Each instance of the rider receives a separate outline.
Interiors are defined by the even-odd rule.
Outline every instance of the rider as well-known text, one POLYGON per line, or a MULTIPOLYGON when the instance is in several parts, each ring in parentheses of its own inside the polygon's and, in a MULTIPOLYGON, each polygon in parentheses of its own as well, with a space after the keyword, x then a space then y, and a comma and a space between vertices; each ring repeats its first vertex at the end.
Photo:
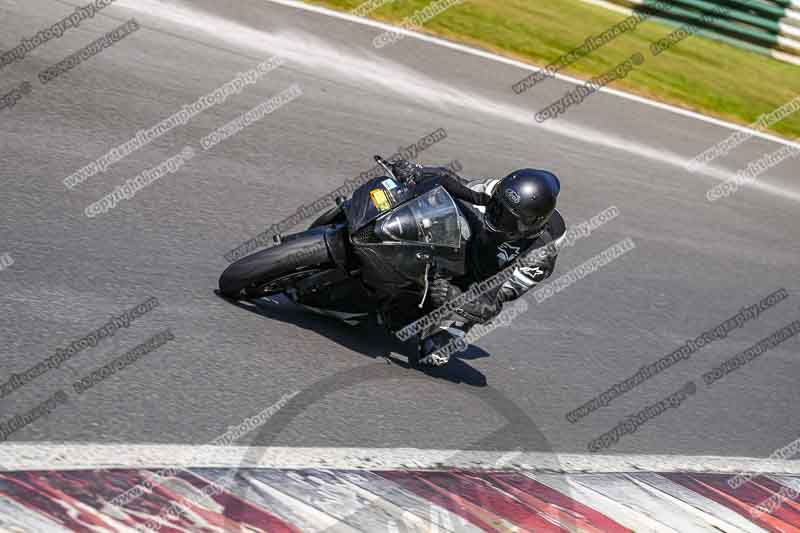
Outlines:
MULTIPOLYGON (((469 227, 466 251, 466 275, 458 278, 437 277, 431 282, 429 299, 431 307, 436 308, 457 297, 472 285, 493 276, 530 251, 547 245, 562 236, 565 229, 563 220, 555 209, 560 187, 559 179, 552 173, 544 170, 524 169, 516 170, 502 179, 490 178, 469 182, 445 167, 423 167, 404 160, 392 162, 392 170, 400 181, 412 180, 417 183, 435 179, 456 199, 469 227)), ((497 288, 481 295, 456 311, 459 328, 466 331, 474 324, 488 322, 501 312, 503 303, 514 300, 551 275, 555 265, 556 253, 514 267, 513 276, 497 288)), ((435 352, 455 338, 449 331, 436 327, 420 333, 419 354, 421 364, 439 366, 447 363, 450 356, 435 352)))

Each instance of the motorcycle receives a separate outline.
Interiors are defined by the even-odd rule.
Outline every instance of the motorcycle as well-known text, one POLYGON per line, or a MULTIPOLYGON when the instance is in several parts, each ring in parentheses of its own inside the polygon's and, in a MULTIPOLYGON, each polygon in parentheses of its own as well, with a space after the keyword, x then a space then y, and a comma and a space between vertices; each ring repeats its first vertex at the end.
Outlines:
MULTIPOLYGON (((392 164, 376 154, 375 160, 388 175, 371 179, 354 191, 350 199, 338 198, 337 204, 314 221, 306 231, 276 238, 278 244, 245 257, 229 265, 219 279, 220 294, 230 299, 253 300, 283 293, 296 304, 317 312, 345 319, 363 317, 385 308, 388 294, 396 306, 416 302, 419 309, 424 309, 429 283, 433 275, 455 277, 465 275, 465 245, 469 235, 468 226, 453 197, 439 184, 398 179, 392 164)), ((418 356, 409 356, 409 364, 416 365, 418 356)))

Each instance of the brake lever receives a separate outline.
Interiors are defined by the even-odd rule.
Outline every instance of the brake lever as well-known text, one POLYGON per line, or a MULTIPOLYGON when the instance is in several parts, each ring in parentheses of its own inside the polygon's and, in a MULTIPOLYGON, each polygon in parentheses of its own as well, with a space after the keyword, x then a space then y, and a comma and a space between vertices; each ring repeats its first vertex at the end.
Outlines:
MULTIPOLYGON (((426 263, 426 267, 424 277, 425 284, 421 302, 419 303, 418 308, 423 309, 428 293, 430 284, 429 274, 431 267, 436 267, 436 260, 431 258, 428 254, 423 254, 423 256, 427 262, 426 263)), ((418 253, 416 258, 420 259, 420 254, 418 253)))
POLYGON ((418 306, 419 309, 423 309, 427 296, 429 290, 430 282, 428 277, 431 263, 427 263, 424 277, 425 283, 422 298, 418 306))

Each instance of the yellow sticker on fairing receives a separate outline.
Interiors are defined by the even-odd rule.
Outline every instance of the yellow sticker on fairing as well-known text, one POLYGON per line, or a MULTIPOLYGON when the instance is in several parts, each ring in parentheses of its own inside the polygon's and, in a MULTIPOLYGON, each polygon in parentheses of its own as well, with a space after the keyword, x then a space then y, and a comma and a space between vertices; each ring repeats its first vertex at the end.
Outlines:
POLYGON ((376 208, 381 212, 391 209, 391 205, 384 190, 382 189, 373 189, 370 193, 371 200, 376 208))

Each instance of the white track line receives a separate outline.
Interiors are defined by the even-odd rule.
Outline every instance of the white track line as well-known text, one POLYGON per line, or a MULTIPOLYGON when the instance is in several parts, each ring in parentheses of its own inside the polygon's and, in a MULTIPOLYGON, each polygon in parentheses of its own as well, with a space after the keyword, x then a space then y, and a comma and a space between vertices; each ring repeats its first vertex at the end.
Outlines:
MULTIPOLYGON (((307 4, 297 0, 265 0, 265 1, 312 12, 389 31, 397 32, 423 41, 487 59, 518 67, 530 72, 538 71, 541 67, 523 62, 471 47, 376 21, 336 11, 319 6, 307 4)), ((800 148, 800 144, 783 138, 719 119, 615 89, 605 87, 600 90, 606 93, 688 117, 730 129, 749 133, 753 136, 788 146, 800 148)), ((581 86, 586 81, 557 73, 556 78, 581 86)))
MULTIPOLYGON (((374 54, 355 54, 337 48, 315 36, 293 28, 270 32, 264 31, 199 10, 180 2, 166 3, 149 0, 118 0, 117 6, 142 13, 187 28, 203 32, 230 45, 279 56, 295 65, 304 67, 316 73, 326 72, 338 78, 352 79, 358 83, 381 88, 418 103, 423 102, 441 109, 463 108, 481 113, 485 113, 529 127, 535 127, 582 142, 625 152, 673 166, 684 172, 688 159, 661 146, 650 146, 633 139, 626 139, 608 132, 562 119, 537 125, 532 119, 532 111, 526 107, 525 100, 508 97, 515 103, 508 103, 453 87, 423 75, 404 65, 388 61, 377 61, 374 54)), ((800 201, 800 191, 766 183, 763 179, 747 184, 748 188, 758 189, 793 201, 800 201)), ((734 172, 717 166, 708 166, 697 176, 705 176, 724 181, 735 177, 734 172)), ((463 47, 480 56, 482 52, 463 47)), ((353 19, 360 23, 373 24, 361 19, 353 19)), ((441 40, 446 46, 459 47, 441 40)), ((346 18, 350 15, 335 14, 346 18)))
POLYGON ((785 461, 755 458, 704 456, 559 454, 536 452, 429 450, 410 448, 317 448, 124 444, 63 444, 26 442, 0 444, 0 471, 112 468, 218 467, 222 468, 253 467, 292 469, 313 468, 366 470, 389 469, 460 469, 579 473, 630 472, 710 472, 732 474, 743 472, 800 475, 800 461, 785 461))

